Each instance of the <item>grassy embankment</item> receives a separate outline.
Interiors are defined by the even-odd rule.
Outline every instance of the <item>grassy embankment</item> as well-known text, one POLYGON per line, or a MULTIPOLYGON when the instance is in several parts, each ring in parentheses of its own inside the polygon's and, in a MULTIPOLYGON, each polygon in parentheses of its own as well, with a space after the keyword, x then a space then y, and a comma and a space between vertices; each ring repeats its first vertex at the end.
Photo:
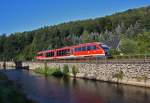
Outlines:
POLYGON ((51 68, 46 66, 43 68, 41 67, 40 69, 40 67, 35 69, 34 72, 45 75, 45 76, 49 76, 62 77, 69 77, 71 72, 75 78, 76 76, 76 75, 78 72, 78 70, 75 65, 72 66, 71 71, 70 73, 69 68, 69 66, 68 65, 64 65, 63 68, 57 67, 55 67, 51 68))
POLYGON ((36 103, 32 101, 27 99, 25 96, 15 84, 16 83, 11 82, 13 81, 8 80, 8 79, 4 74, 0 72, 0 103, 36 103))

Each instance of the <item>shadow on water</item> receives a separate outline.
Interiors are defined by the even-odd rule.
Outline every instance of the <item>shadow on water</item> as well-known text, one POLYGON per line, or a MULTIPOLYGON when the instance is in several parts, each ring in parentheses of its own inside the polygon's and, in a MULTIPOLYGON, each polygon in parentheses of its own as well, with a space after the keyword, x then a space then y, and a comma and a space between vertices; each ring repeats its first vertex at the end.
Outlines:
POLYGON ((39 102, 40 103, 150 103, 150 89, 146 88, 132 86, 117 84, 115 84, 103 82, 88 80, 80 79, 66 78, 62 78, 46 77, 36 74, 31 71, 21 70, 9 70, 4 72, 8 77, 9 79, 14 80, 17 84, 21 86, 22 89, 27 96, 29 98, 39 102))

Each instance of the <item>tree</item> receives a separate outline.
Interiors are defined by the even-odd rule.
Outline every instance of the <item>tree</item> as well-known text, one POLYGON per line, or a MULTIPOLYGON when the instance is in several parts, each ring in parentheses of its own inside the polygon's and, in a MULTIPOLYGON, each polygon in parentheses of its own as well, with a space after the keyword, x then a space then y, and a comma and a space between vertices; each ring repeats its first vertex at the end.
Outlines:
POLYGON ((89 32, 85 30, 82 35, 81 37, 82 39, 82 43, 88 43, 89 41, 89 32))
POLYGON ((138 51, 138 46, 136 41, 129 39, 125 38, 123 39, 122 39, 120 44, 119 47, 122 53, 127 54, 134 54, 138 52, 139 50, 138 51))
POLYGON ((66 76, 70 75, 69 74, 69 68, 67 64, 65 66, 64 64, 63 70, 63 74, 66 76))
POLYGON ((72 73, 74 77, 75 79, 78 72, 79 72, 75 65, 73 65, 72 68, 72 73))

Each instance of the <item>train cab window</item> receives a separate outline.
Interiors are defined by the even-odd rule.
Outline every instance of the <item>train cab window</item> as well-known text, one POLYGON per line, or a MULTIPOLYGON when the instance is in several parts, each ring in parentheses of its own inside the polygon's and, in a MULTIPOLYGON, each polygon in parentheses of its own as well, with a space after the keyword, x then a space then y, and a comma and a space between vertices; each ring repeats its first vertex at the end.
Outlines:
POLYGON ((86 51, 86 46, 83 46, 82 49, 82 51, 86 51))
POLYGON ((100 48, 101 46, 105 51, 109 51, 110 48, 106 45, 104 44, 100 44, 100 48))

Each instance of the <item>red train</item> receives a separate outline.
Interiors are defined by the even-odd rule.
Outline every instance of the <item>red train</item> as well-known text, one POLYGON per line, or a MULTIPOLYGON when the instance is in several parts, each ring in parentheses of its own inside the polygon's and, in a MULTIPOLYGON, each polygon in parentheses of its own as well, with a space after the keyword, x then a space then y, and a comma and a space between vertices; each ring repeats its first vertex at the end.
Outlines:
POLYGON ((76 58, 91 57, 104 57, 108 56, 109 53, 108 52, 110 48, 106 45, 102 43, 96 42, 92 42, 94 43, 89 43, 81 44, 73 46, 70 46, 66 47, 53 50, 51 50, 41 51, 37 53, 36 59, 40 60, 44 60, 59 59, 71 59, 76 58))

